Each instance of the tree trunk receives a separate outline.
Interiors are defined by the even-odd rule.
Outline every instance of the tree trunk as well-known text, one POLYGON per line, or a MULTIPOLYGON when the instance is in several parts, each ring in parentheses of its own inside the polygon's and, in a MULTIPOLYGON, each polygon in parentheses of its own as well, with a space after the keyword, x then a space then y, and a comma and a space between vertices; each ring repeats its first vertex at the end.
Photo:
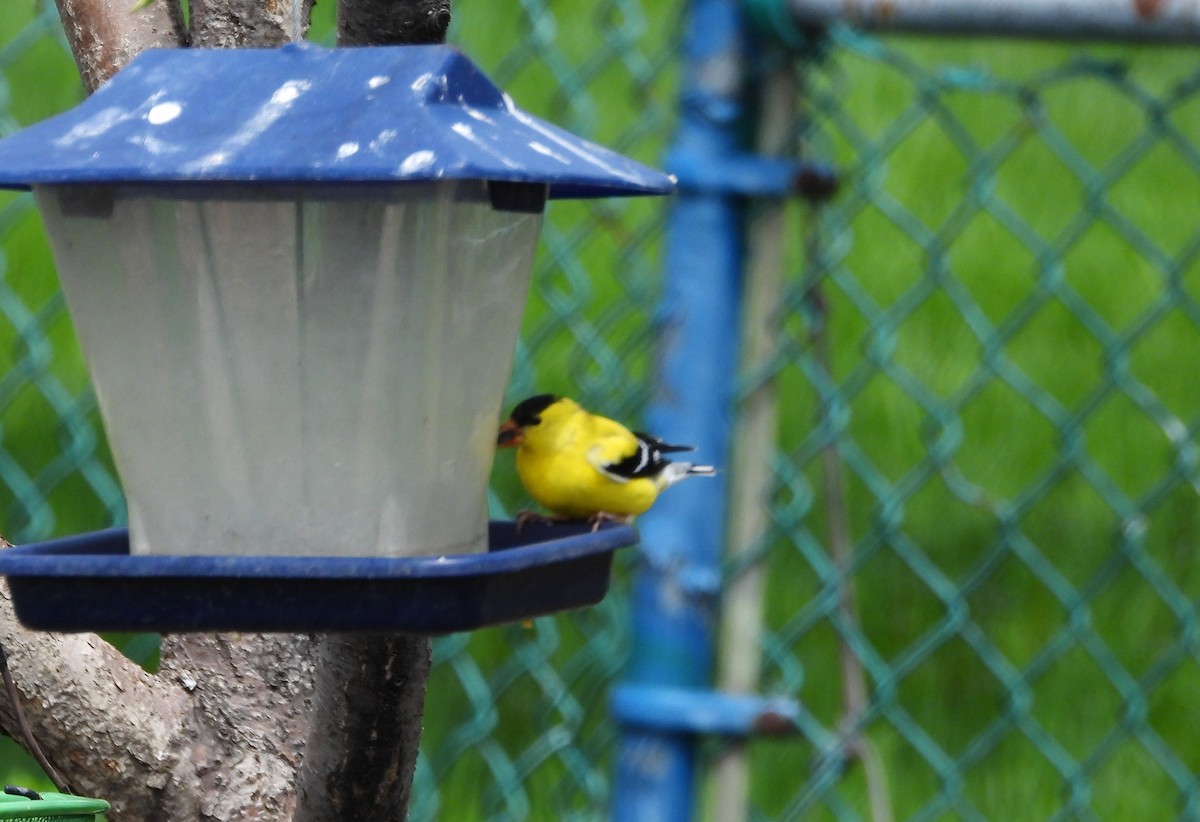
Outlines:
POLYGON ((295 822, 324 822, 335 819, 362 818, 355 809, 373 808, 368 818, 401 819, 406 817, 423 718, 425 688, 431 661, 429 638, 412 636, 330 635, 321 639, 317 655, 316 693, 309 733, 310 745, 303 762, 299 782, 300 805, 295 822))
MULTIPOLYGON (((428 637, 361 635, 177 635, 163 639, 161 668, 149 675, 95 635, 61 635, 26 631, 17 624, 6 585, 0 584, 0 636, 32 732, 50 761, 75 791, 109 799, 119 820, 225 820, 251 818, 308 820, 405 819, 420 734, 431 649, 428 637)), ((176 0, 156 0, 134 12, 135 0, 57 0, 61 16, 87 91, 95 89, 143 48, 187 45, 222 47, 272 46, 304 37, 313 0, 283 3, 258 0, 191 0, 191 30, 185 32, 176 0)), ((341 45, 443 42, 450 17, 448 0, 340 0, 338 31, 341 45)), ((11 705, 0 699, 0 726, 24 745, 11 705)))
POLYGON ((185 41, 181 15, 171 13, 179 10, 172 0, 155 0, 149 5, 133 12, 133 0, 56 0, 61 20, 84 85, 90 94, 138 53, 149 48, 168 48, 182 45, 185 41))

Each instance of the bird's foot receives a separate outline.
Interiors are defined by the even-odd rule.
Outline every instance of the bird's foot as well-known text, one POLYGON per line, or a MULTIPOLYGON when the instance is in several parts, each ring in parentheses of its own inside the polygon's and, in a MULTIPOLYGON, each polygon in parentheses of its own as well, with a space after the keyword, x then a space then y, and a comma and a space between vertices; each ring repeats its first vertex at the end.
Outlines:
POLYGON ((614 522, 623 524, 627 524, 632 521, 632 517, 623 515, 618 515, 606 512, 598 512, 587 518, 592 533, 596 532, 605 522, 614 522))
POLYGON ((552 515, 547 515, 526 509, 517 512, 515 520, 516 526, 516 532, 518 536, 528 524, 557 524, 575 522, 584 522, 590 527, 590 531, 594 533, 604 524, 610 522, 625 524, 631 523, 634 517, 603 512, 597 512, 583 519, 552 515))
POLYGON ((516 526, 516 533, 519 535, 527 525, 533 523, 548 524, 562 522, 562 518, 544 515, 527 509, 520 510, 515 518, 516 526))

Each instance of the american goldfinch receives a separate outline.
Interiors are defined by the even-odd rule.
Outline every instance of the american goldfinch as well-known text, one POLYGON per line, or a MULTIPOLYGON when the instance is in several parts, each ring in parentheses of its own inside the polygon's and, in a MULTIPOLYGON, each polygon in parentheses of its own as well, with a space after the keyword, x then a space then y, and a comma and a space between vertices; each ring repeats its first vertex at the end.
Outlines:
POLYGON ((664 460, 661 454, 695 450, 690 446, 668 444, 647 434, 630 431, 615 421, 588 412, 570 398, 541 394, 520 402, 500 428, 497 443, 499 447, 517 447, 516 466, 520 480, 530 495, 541 505, 561 518, 629 519, 648 510, 663 489, 692 475, 711 476, 717 472, 712 466, 664 460))

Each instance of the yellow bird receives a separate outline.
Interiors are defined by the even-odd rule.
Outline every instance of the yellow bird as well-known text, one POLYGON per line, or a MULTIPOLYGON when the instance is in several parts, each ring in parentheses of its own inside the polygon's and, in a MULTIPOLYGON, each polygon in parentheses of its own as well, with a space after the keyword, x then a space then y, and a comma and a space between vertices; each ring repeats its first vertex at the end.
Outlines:
POLYGON ((665 460, 661 454, 695 450, 690 446, 668 444, 645 433, 632 432, 613 420, 590 413, 570 399, 543 393, 520 402, 500 428, 497 443, 499 447, 517 447, 516 468, 525 490, 541 505, 561 518, 615 519, 627 521, 649 509, 663 489, 690 476, 712 476, 717 471, 711 466, 665 460))

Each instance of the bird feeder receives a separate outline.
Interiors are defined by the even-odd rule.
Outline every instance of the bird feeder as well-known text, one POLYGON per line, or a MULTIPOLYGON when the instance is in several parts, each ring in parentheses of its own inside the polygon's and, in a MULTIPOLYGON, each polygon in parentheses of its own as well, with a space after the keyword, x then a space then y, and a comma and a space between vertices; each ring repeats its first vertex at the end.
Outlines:
MULTIPOLYGON (((259 571, 269 558, 418 560, 479 555, 489 551, 485 490, 545 200, 666 193, 672 179, 524 113, 460 53, 445 45, 332 49, 295 44, 268 50, 176 49, 144 52, 77 108, 0 141, 0 186, 33 190, 49 236, 67 303, 86 357, 128 507, 128 559, 251 558, 259 571)), ((196 563, 166 570, 160 562, 152 572, 204 578, 196 563)), ((95 549, 112 561, 111 533, 95 549)), ((52 550, 61 561, 86 549, 52 550)), ((418 561, 402 577, 425 575, 418 561)))

